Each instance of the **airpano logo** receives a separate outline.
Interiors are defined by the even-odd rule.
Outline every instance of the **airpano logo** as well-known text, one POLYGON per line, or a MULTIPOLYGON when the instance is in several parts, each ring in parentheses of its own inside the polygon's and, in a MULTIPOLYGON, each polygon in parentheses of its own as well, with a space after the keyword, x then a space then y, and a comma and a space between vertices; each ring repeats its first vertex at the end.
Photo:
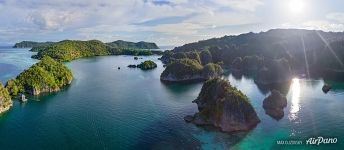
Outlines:
POLYGON ((309 145, 313 145, 328 144, 335 144, 339 141, 338 140, 337 138, 325 138, 320 136, 316 138, 308 138, 310 139, 306 140, 306 144, 309 145))

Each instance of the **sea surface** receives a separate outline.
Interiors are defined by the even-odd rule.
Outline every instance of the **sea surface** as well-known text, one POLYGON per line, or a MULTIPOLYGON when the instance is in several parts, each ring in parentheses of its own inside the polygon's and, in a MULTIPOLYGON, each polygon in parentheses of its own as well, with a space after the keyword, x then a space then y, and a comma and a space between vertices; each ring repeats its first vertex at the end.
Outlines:
MULTIPOLYGON (((263 100, 269 93, 270 87, 257 86, 250 77, 229 75, 225 76, 232 84, 247 94, 261 121, 256 128, 249 132, 229 134, 221 133, 215 129, 198 127, 184 122, 183 117, 197 112, 197 105, 192 103, 200 91, 202 83, 186 84, 164 84, 158 79, 164 68, 157 56, 142 57, 138 60, 134 60, 132 56, 102 56, 75 60, 66 64, 73 71, 75 79, 69 87, 57 93, 29 98, 28 103, 21 103, 15 100, 14 105, 10 111, 0 115, 0 150, 14 150, 31 149, 38 150, 69 149, 96 150, 100 149, 117 150, 137 149, 141 150, 148 149, 210 149, 259 149, 263 150, 274 149, 344 149, 344 83, 326 81, 334 85, 334 89, 325 95, 321 89, 325 81, 320 79, 314 80, 294 78, 290 83, 281 86, 287 94, 288 105, 284 110, 285 116, 280 120, 276 120, 267 115, 262 107, 263 100), (336 144, 318 145, 306 145, 306 140, 312 137, 316 138, 320 136, 339 139, 336 144), (138 69, 126 68, 130 64, 136 64, 148 59, 154 61, 158 64, 158 68, 148 71, 138 69), (278 145, 276 140, 301 140, 303 145, 278 145)), ((9 79, 14 77, 37 61, 29 57, 33 54, 26 49, 0 48, 0 78, 3 83, 9 79)))

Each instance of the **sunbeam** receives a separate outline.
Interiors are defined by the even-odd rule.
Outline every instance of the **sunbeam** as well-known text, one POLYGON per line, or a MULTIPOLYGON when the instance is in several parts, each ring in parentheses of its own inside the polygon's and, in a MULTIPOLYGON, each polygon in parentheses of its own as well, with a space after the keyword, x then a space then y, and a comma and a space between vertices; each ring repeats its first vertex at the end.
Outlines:
POLYGON ((305 62, 306 64, 307 78, 310 78, 309 66, 307 57, 305 45, 303 36, 302 34, 301 38, 303 49, 305 62))
POLYGON ((344 68, 344 64, 343 63, 335 52, 329 44, 327 40, 326 42, 326 40, 317 30, 316 32, 317 34, 326 45, 326 46, 330 51, 339 63, 340 64, 342 68, 344 68))

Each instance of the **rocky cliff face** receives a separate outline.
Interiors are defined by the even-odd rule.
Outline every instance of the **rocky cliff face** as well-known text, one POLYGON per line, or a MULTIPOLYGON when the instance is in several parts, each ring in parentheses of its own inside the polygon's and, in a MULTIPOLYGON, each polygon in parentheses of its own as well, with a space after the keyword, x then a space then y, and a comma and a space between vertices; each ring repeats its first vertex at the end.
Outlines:
POLYGON ((198 105, 199 112, 192 116, 187 116, 184 118, 187 122, 191 122, 197 125, 208 125, 216 127, 225 132, 246 131, 250 130, 256 126, 260 121, 254 109, 250 103, 248 99, 242 92, 231 86, 229 82, 226 80, 218 78, 214 78, 209 80, 205 82, 200 93, 198 97, 194 102, 198 105))
POLYGON ((2 113, 10 109, 10 108, 13 104, 10 96, 9 93, 6 88, 5 89, 1 83, 0 84, 0 113, 2 113))
POLYGON ((265 110, 266 114, 267 114, 273 118, 277 120, 278 120, 282 119, 284 115, 284 111, 283 110, 287 105, 287 100, 285 96, 278 91, 276 90, 272 90, 271 94, 266 98, 264 99, 263 103, 263 107, 265 110))

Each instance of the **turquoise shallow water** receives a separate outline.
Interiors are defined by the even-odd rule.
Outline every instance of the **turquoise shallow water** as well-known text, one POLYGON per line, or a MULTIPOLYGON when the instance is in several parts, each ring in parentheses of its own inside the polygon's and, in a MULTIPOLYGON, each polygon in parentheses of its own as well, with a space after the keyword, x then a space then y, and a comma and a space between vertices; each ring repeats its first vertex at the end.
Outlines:
POLYGON ((10 47, 0 47, 0 80, 3 84, 4 83, 11 78, 15 77, 17 75, 25 69, 29 67, 33 64, 37 62, 37 60, 29 58, 36 52, 30 52, 29 49, 14 49, 10 47))
MULTIPOLYGON (((190 102, 195 99, 200 91, 202 83, 190 84, 165 84, 160 82, 159 77, 163 69, 162 65, 157 56, 146 57, 142 60, 134 60, 132 56, 104 56, 77 60, 66 64, 73 71, 75 78, 71 86, 58 93, 36 97, 29 97, 29 102, 22 104, 16 101, 13 108, 8 112, 0 116, 0 150, 27 149, 92 149, 231 149, 339 149, 343 149, 344 121, 344 84, 332 82, 335 89, 327 94, 322 93, 321 88, 324 82, 323 80, 294 80, 289 84, 284 85, 285 92, 288 93, 288 105, 285 109, 285 115, 281 120, 277 121, 266 115, 262 106, 263 99, 268 95, 268 88, 257 86, 249 77, 235 77, 231 75, 226 76, 230 82, 248 95, 261 120, 260 124, 253 130, 247 133, 224 134, 208 128, 200 128, 184 122, 182 117, 197 112, 197 106, 190 102), (318 137, 318 136, 338 138, 338 144, 316 146, 304 145, 293 146, 287 145, 277 145, 275 141, 295 139, 304 141, 310 137, 318 137), (147 59, 154 60, 158 65, 157 69, 149 71, 127 68, 127 64, 135 64, 147 59), (116 67, 121 67, 120 71, 116 67)), ((3 82, 17 74, 19 70, 25 69, 36 61, 29 58, 30 53, 24 50, 20 52, 2 52, 0 64, 8 64, 1 68, 0 77, 3 82), (21 69, 10 72, 14 66, 21 69), (19 63, 14 60, 20 60, 25 63, 19 63)))

